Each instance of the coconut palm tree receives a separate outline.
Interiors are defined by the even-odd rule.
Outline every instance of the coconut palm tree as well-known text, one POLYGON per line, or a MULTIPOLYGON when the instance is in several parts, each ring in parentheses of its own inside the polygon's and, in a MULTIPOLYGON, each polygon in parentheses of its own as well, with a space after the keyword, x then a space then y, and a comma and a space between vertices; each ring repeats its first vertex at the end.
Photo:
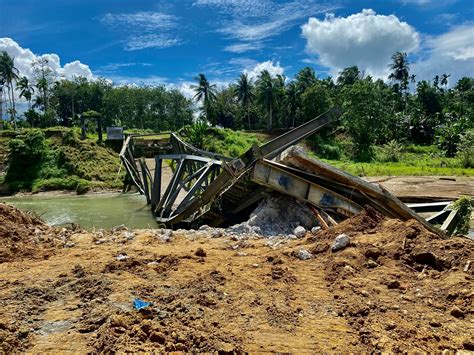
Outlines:
POLYGON ((392 80, 400 82, 400 86, 402 90, 406 90, 408 86, 409 72, 409 63, 407 57, 407 53, 403 52, 397 52, 392 55, 392 64, 389 64, 389 67, 392 71, 388 78, 392 80))
POLYGON ((317 81, 316 75, 314 69, 310 67, 305 67, 298 72, 295 79, 296 80, 296 84, 301 94, 303 93, 317 81))
POLYGON ((267 113, 268 118, 267 125, 267 129, 270 130, 272 129, 273 122, 273 110, 275 102, 275 84, 268 70, 263 70, 258 77, 257 84, 257 90, 258 94, 257 97, 258 101, 262 106, 267 113))
POLYGON ((193 99, 197 102, 202 101, 203 105, 203 110, 205 111, 207 120, 212 121, 211 117, 211 113, 212 105, 215 101, 216 97, 216 85, 214 84, 211 85, 207 79, 204 74, 200 73, 195 79, 197 81, 197 85, 193 85, 191 86, 196 93, 193 99))
POLYGON ((238 101, 241 103, 248 120, 249 131, 251 128, 250 116, 248 110, 249 105, 254 101, 255 95, 253 91, 253 87, 251 79, 249 79, 247 73, 242 73, 240 76, 236 86, 234 94, 238 101))
POLYGON ((298 87, 296 83, 295 82, 291 82, 286 87, 284 103, 287 108, 288 112, 292 119, 292 127, 295 127, 295 121, 297 110, 299 109, 300 105, 300 97, 298 87))
POLYGON ((18 80, 17 84, 17 88, 20 92, 19 96, 24 98, 27 100, 28 104, 28 108, 31 109, 31 102, 32 96, 34 92, 34 88, 30 83, 29 79, 25 76, 23 76, 18 80))
POLYGON ((450 76, 450 74, 443 73, 445 74, 442 74, 440 83, 442 87, 443 86, 447 86, 448 84, 448 79, 450 76))
POLYGON ((15 97, 13 85, 13 82, 17 80, 19 76, 18 75, 18 70, 14 64, 14 58, 9 55, 5 50, 0 53, 0 75, 5 81, 7 85, 9 93, 11 106, 9 111, 11 115, 11 119, 13 122, 16 130, 16 118, 15 97))

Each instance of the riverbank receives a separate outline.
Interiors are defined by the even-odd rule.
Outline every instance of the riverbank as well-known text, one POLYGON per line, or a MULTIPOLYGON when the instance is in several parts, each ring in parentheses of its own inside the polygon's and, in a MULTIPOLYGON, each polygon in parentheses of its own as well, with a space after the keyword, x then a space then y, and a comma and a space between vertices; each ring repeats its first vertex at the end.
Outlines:
POLYGON ((125 175, 124 169, 120 169, 120 162, 116 146, 106 143, 98 142, 94 139, 79 140, 77 129, 61 127, 55 127, 46 129, 23 129, 16 132, 6 131, 0 132, 0 191, 4 194, 14 194, 18 192, 38 192, 64 190, 74 191, 78 194, 82 194, 103 189, 117 189, 122 188, 125 175), (8 157, 8 165, 5 163, 8 157))
POLYGON ((275 352, 431 352, 473 350, 474 316, 472 308, 474 268, 468 263, 474 259, 474 242, 466 238, 439 239, 414 221, 389 220, 372 213, 364 213, 326 231, 308 233, 299 240, 283 237, 267 239, 245 234, 230 234, 227 230, 174 231, 154 229, 140 230, 114 229, 90 233, 77 229, 55 229, 24 216, 22 212, 3 207, 0 213, 10 224, 4 228, 1 222, 0 301, 2 316, 0 323, 0 349, 7 353, 12 351, 45 352, 117 352, 160 351, 211 352, 222 351, 275 352), (340 232, 350 236, 351 244, 343 250, 331 251, 331 244, 340 232))
MULTIPOLYGON (((31 196, 40 197, 77 196, 77 192, 68 190, 52 190, 50 191, 28 192, 21 191, 16 193, 12 195, 3 195, 5 196, 0 195, 0 199, 3 197, 33 197, 31 196)), ((118 194, 123 193, 123 189, 111 188, 98 188, 92 189, 87 191, 80 196, 88 196, 103 195, 118 194)))

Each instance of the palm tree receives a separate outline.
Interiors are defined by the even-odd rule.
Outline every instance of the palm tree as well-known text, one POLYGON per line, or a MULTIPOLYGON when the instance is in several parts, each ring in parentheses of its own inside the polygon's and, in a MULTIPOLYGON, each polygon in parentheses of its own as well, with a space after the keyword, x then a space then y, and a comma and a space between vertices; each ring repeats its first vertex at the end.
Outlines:
POLYGON ((250 116, 248 110, 248 106, 254 101, 255 95, 253 91, 253 87, 251 79, 249 79, 247 73, 242 73, 240 76, 236 86, 234 94, 238 101, 241 103, 248 120, 249 129, 250 131, 251 127, 250 116))
POLYGON ((337 79, 337 84, 343 86, 349 86, 354 84, 357 80, 361 79, 361 73, 358 67, 356 66, 350 66, 352 67, 347 67, 342 70, 339 74, 338 78, 337 79))
POLYGON ((11 107, 9 111, 11 115, 11 118, 14 124, 16 130, 16 120, 15 97, 13 85, 13 82, 18 79, 18 69, 14 65, 14 58, 9 55, 6 51, 2 51, 0 55, 0 75, 5 81, 7 85, 9 91, 10 97, 11 107))
POLYGON ((291 82, 286 87, 284 103, 288 110, 289 115, 292 117, 292 127, 295 127, 295 119, 297 111, 300 106, 300 97, 298 87, 296 83, 295 82, 291 82))
POLYGON ((273 110, 275 98, 275 84, 268 70, 263 70, 258 77, 257 83, 258 101, 263 107, 267 113, 268 117, 267 128, 270 131, 272 128, 273 110))
POLYGON ((27 100, 28 104, 28 108, 31 109, 31 102, 32 96, 34 92, 34 87, 30 84, 29 80, 25 75, 18 80, 17 84, 17 88, 20 92, 20 97, 24 97, 27 100))
POLYGON ((210 118, 212 105, 215 101, 216 97, 216 85, 214 84, 211 85, 207 79, 204 74, 200 73, 195 79, 198 84, 191 86, 196 93, 194 97, 196 102, 203 101, 203 108, 206 114, 207 121, 212 121, 210 118))
POLYGON ((305 67, 298 72, 296 76, 296 82, 299 89, 302 94, 305 90, 311 86, 316 82, 316 75, 314 69, 309 67, 305 67))
POLYGON ((388 78, 392 80, 400 82, 400 86, 402 90, 406 90, 408 86, 409 72, 409 63, 407 59, 407 53, 403 52, 397 52, 392 55, 392 64, 389 64, 389 67, 392 71, 388 78))
POLYGON ((443 73, 445 74, 442 74, 440 83, 442 87, 443 86, 447 86, 448 84, 448 79, 450 76, 450 74, 443 73))

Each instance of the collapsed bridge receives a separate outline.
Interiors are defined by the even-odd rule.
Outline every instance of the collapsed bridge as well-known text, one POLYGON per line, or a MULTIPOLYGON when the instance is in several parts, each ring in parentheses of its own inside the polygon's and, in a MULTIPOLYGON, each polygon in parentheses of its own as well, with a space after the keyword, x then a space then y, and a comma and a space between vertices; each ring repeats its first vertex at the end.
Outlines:
POLYGON ((322 226, 333 225, 360 212, 368 204, 388 217, 404 220, 416 219, 434 233, 446 232, 451 234, 457 225, 456 211, 449 208, 450 202, 428 204, 406 205, 382 187, 346 173, 320 161, 308 157, 294 145, 332 123, 341 113, 336 107, 320 116, 260 146, 254 146, 238 158, 234 159, 199 149, 183 141, 178 134, 171 132, 144 145, 141 140, 148 135, 130 135, 125 140, 120 154, 120 158, 132 182, 145 197, 149 206, 158 223, 170 228, 193 227, 205 224, 212 226, 225 226, 243 221, 263 198, 273 191, 287 195, 308 204, 322 226), (414 211, 436 212, 426 220, 414 211), (441 225, 440 229, 433 227, 435 223, 441 225))

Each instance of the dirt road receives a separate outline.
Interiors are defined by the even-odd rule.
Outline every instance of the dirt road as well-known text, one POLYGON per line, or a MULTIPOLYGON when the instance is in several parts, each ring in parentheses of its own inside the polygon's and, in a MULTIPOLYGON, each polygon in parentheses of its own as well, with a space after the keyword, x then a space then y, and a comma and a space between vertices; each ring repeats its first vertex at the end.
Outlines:
POLYGON ((462 195, 474 196, 474 178, 470 177, 454 176, 450 177, 428 176, 401 176, 397 177, 367 177, 366 180, 379 183, 392 193, 398 197, 429 197, 444 199, 455 199, 462 195))
POLYGON ((332 229, 298 239, 283 239, 269 247, 268 240, 242 235, 228 235, 225 230, 185 231, 142 230, 136 231, 119 230, 93 233, 52 229, 12 208, 0 205, 0 350, 6 353, 17 351, 42 352, 72 351, 83 352, 136 351, 241 351, 314 352, 411 351, 474 350, 473 278, 474 274, 474 242, 465 238, 441 240, 413 221, 386 220, 371 210, 332 229), (352 240, 347 248, 334 252, 329 249, 335 237, 344 231, 352 240), (134 298, 153 303, 139 312, 133 305, 134 298), (302 248, 311 254, 309 259, 301 261, 302 248))

